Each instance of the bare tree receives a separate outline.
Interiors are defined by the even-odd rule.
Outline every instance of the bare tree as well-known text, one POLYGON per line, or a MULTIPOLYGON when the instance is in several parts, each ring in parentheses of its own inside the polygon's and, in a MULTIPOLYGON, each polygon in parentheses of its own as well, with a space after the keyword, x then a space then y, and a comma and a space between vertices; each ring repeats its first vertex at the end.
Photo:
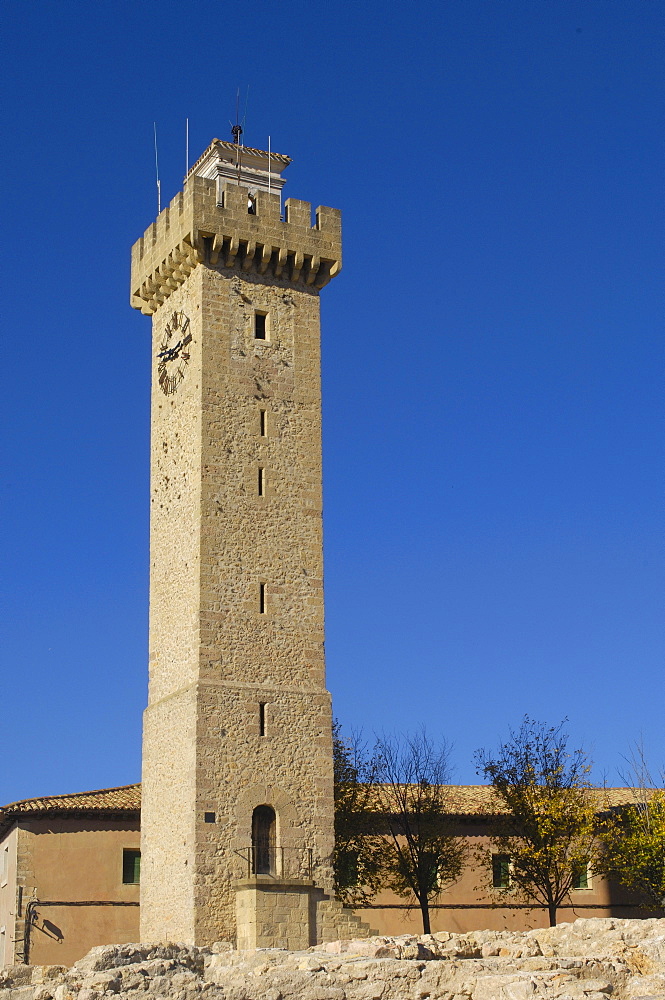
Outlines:
POLYGON ((376 783, 376 764, 361 733, 354 733, 348 738, 342 734, 340 723, 336 719, 333 725, 333 754, 335 821, 335 844, 332 859, 337 897, 348 906, 362 905, 370 900, 379 888, 381 878, 380 867, 381 855, 376 835, 372 804, 374 787, 376 783))
POLYGON ((610 812, 606 820, 602 835, 605 851, 604 863, 606 873, 615 877, 624 885, 643 896, 648 908, 658 911, 665 910, 665 787, 665 773, 661 773, 659 781, 655 780, 648 764, 642 742, 631 747, 627 761, 629 773, 621 775, 623 782, 633 790, 634 801, 610 812))
POLYGON ((377 783, 375 787, 376 806, 388 836, 382 839, 380 864, 386 884, 401 897, 410 899, 419 906, 422 915, 423 933, 430 933, 430 904, 445 888, 459 879, 464 863, 466 849, 462 840, 453 834, 451 818, 448 813, 450 770, 449 762, 450 750, 446 743, 435 744, 423 730, 415 736, 382 737, 376 744, 375 751, 377 783))

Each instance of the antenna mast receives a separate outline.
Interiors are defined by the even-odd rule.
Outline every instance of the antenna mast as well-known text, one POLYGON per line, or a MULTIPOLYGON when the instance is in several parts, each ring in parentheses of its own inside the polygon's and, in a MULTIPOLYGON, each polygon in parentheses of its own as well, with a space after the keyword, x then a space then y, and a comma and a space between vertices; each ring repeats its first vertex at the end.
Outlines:
POLYGON ((153 122, 154 134, 154 145, 155 155, 156 177, 157 193, 158 205, 158 216, 161 212, 161 188, 160 184, 158 163, 157 142, 156 122, 153 122))
POLYGON ((186 168, 185 175, 186 177, 189 170, 189 120, 187 116, 186 121, 186 168))
POLYGON ((244 131, 244 127, 246 120, 246 116, 249 91, 249 85, 247 89, 244 117, 241 124, 239 118, 240 87, 237 88, 236 99, 236 121, 231 127, 231 132, 233 137, 233 141, 236 145, 237 182, 240 183, 241 169, 241 151, 243 144, 241 138, 244 131))
POLYGON ((238 87, 236 97, 236 121, 234 125, 232 125, 231 132, 233 137, 233 141, 236 145, 237 184, 241 183, 240 182, 241 165, 240 160, 241 137, 243 132, 243 129, 239 122, 239 104, 240 90, 238 87))

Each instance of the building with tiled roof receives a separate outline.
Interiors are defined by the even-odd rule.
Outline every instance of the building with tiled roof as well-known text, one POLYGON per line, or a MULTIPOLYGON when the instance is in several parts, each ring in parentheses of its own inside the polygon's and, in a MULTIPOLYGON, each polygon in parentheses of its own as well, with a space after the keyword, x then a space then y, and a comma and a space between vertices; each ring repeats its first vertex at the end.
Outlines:
MULTIPOLYGON (((140 818, 141 785, 131 785, 70 794, 38 797, 15 802, 0 808, 0 858, 3 862, 0 889, 0 964, 72 964, 94 945, 139 939, 140 818)), ((433 929, 468 930, 479 926, 516 929, 542 924, 544 916, 538 908, 516 902, 512 897, 490 898, 483 889, 478 850, 491 852, 488 836, 491 820, 504 810, 490 785, 456 785, 447 787, 445 810, 455 824, 456 832, 470 844, 469 865, 460 879, 432 904, 433 929)), ((581 916, 633 916, 641 914, 633 901, 600 878, 589 879, 586 885, 571 893, 571 901, 562 908, 564 920, 581 916)), ((418 932, 418 915, 390 891, 383 891, 357 914, 383 933, 418 932)), ((593 789, 600 812, 636 801, 634 790, 627 788, 593 789)))
POLYGON ((38 797, 14 802, 0 808, 0 839, 18 817, 36 816, 100 814, 119 816, 140 814, 141 800, 141 785, 137 783, 118 787, 63 795, 38 797))
POLYGON ((71 965, 94 945, 139 940, 140 824, 141 790, 138 784, 64 795, 46 796, 14 802, 0 808, 0 966, 22 963, 71 965))

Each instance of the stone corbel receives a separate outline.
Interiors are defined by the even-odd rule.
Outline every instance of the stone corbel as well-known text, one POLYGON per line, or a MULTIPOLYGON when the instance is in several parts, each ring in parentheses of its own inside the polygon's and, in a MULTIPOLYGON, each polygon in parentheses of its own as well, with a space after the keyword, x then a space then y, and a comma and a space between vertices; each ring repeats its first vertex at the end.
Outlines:
POLYGON ((239 249, 239 241, 237 237, 233 236, 230 239, 225 258, 225 267, 234 267, 236 257, 239 249))
POLYGON ((294 252, 291 274, 291 278, 294 282, 299 280, 304 261, 304 254, 300 251, 294 252))
POLYGON ((205 262, 207 249, 205 241, 200 232, 194 230, 194 235, 186 236, 183 241, 184 245, 189 247, 188 255, 192 258, 195 264, 205 262))
POLYGON ((212 239, 212 244, 210 254, 210 263, 215 266, 218 262, 220 254, 223 248, 223 236, 215 232, 212 239))
POLYGON ((314 284, 316 277, 317 277, 321 262, 319 255, 313 256, 309 259, 309 263, 306 275, 306 284, 310 285, 314 284))
POLYGON ((253 262, 256 249, 256 242, 248 239, 242 263, 242 270, 246 271, 250 270, 253 262))
POLYGON ((154 286, 151 297, 161 302, 170 295, 170 290, 168 288, 166 277, 161 272, 161 265, 152 276, 151 282, 154 286))
POLYGON ((179 264, 178 265, 179 269, 187 276, 196 266, 196 261, 192 255, 192 248, 188 243, 181 242, 178 246, 177 251, 179 264))
POLYGON ((258 269, 260 274, 264 274, 267 270, 272 256, 272 245, 263 245, 261 249, 261 255, 258 269))
POLYGON ((279 247, 277 259, 275 266, 274 271, 276 277, 281 277, 284 268, 288 259, 288 255, 287 250, 283 247, 279 247))

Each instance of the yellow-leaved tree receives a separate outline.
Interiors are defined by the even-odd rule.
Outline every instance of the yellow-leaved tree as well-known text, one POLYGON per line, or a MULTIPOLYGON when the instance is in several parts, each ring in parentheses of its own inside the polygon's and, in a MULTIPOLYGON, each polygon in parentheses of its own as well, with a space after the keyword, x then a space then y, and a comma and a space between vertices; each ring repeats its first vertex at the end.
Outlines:
MULTIPOLYGON (((625 886, 641 895, 647 908, 658 911, 665 910, 665 788, 659 787, 652 778, 642 744, 632 747, 630 757, 626 759, 630 766, 630 785, 633 789, 634 801, 619 808, 610 815, 604 827, 602 836, 606 851, 605 870, 625 886)), ((660 786, 665 785, 665 772, 660 775, 660 786)))
POLYGON ((492 784, 497 800, 497 815, 490 840, 499 857, 506 859, 507 871, 506 887, 524 900, 547 908, 550 926, 556 926, 557 911, 574 887, 598 866, 602 848, 597 836, 596 801, 589 779, 591 765, 583 749, 568 750, 568 735, 564 731, 564 722, 552 728, 525 716, 518 731, 510 731, 510 738, 494 753, 480 749, 476 755, 478 773, 492 784))

